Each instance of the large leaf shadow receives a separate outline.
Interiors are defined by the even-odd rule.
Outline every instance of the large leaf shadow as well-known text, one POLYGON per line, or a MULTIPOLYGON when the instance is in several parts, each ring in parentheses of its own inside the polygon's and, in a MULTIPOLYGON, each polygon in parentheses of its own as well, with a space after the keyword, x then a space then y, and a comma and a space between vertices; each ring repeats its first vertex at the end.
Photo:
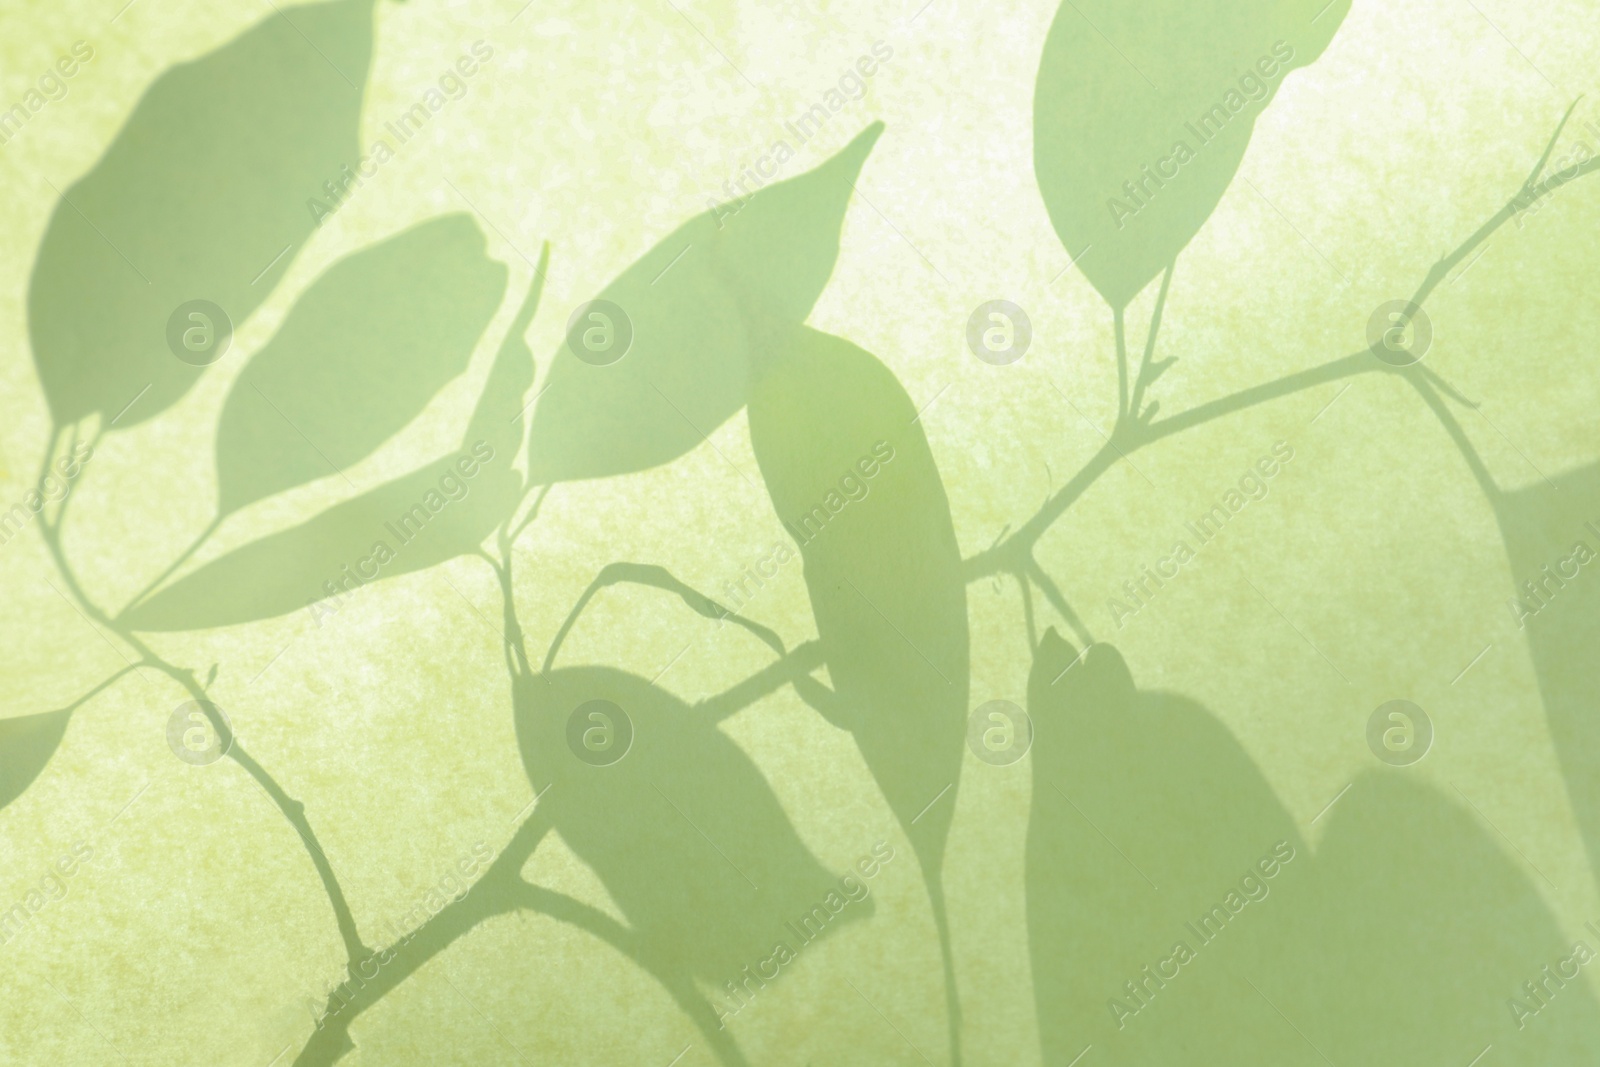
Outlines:
POLYGON ((1334 1062, 1392 1065, 1458 1061, 1466 1063, 1492 1043, 1495 1063, 1539 1065, 1588 1062, 1600 1046, 1600 1008, 1585 977, 1595 964, 1574 960, 1560 977, 1580 939, 1589 958, 1600 958, 1600 940, 1590 929, 1563 931, 1535 888, 1529 868, 1470 809, 1396 770, 1362 773, 1328 815, 1329 825, 1316 853, 1314 881, 1299 915, 1273 914, 1284 946, 1259 984, 1334 1062), (1525 982, 1545 986, 1535 998, 1525 982))
POLYGON ((883 127, 875 122, 830 160, 806 174, 759 189, 751 198, 721 205, 681 226, 604 288, 595 300, 610 302, 591 317, 581 315, 553 359, 534 415, 529 444, 530 485, 631 473, 669 462, 695 447, 746 403, 753 361, 770 333, 802 322, 824 289, 837 257, 842 223, 855 178, 883 127), (604 352, 584 343, 590 329, 597 329, 604 352))
POLYGON ((1594 463, 1517 490, 1490 492, 1506 547, 1514 585, 1505 618, 1524 629, 1555 747, 1593 871, 1600 877, 1600 708, 1600 673, 1595 666, 1600 649, 1600 463, 1594 463))
POLYGON ((458 451, 332 507, 302 524, 250 543, 209 562, 126 610, 120 620, 134 630, 155 631, 201 629, 269 618, 336 598, 335 605, 322 605, 313 612, 319 619, 367 583, 418 571, 476 550, 495 528, 511 518, 524 495, 524 482, 513 466, 521 450, 523 397, 535 377, 532 357, 523 336, 537 306, 548 261, 547 245, 528 293, 498 351, 458 451))
POLYGON ((609 667, 576 667, 518 676, 514 690, 517 734, 525 768, 540 805, 571 850, 593 869, 653 957, 721 989, 744 986, 750 973, 763 979, 747 991, 755 996, 788 960, 780 957, 804 952, 806 935, 823 936, 873 913, 873 903, 861 879, 828 873, 800 839, 759 769, 714 723, 645 679, 609 667), (603 741, 625 754, 605 766, 578 757, 583 743, 568 724, 577 712, 581 730, 613 729, 603 741), (601 705, 602 720, 582 711, 594 701, 608 701, 631 724, 601 705))
POLYGON ((504 266, 486 257, 484 237, 469 215, 455 214, 429 220, 343 259, 318 278, 296 304, 275 336, 246 366, 232 388, 221 415, 217 441, 219 518, 275 493, 338 472, 364 458, 416 416, 439 389, 466 369, 474 346, 498 306, 507 279, 504 266))
POLYGON ((941 871, 963 756, 969 682, 969 640, 965 586, 948 500, 914 405, 891 371, 873 355, 840 338, 802 327, 783 338, 752 391, 748 409, 752 445, 778 516, 800 548, 812 609, 834 690, 802 677, 796 688, 835 725, 851 732, 867 766, 916 851, 935 913, 949 982, 952 1055, 958 1057, 958 1024, 941 871))
POLYGON ((1034 159, 1037 182, 1056 231, 1068 253, 1114 310, 1121 310, 1182 251, 1210 215, 1237 171, 1257 120, 1288 72, 1319 57, 1350 10, 1347 0, 1068 0, 1059 7, 1044 45, 1034 97, 1034 159))
POLYGON ((97 412, 123 429, 158 414, 184 394, 203 371, 167 350, 168 319, 180 305, 202 298, 220 306, 237 326, 265 299, 316 225, 306 203, 359 158, 357 128, 372 49, 372 0, 337 0, 272 14, 223 47, 168 71, 152 84, 100 161, 57 202, 38 255, 28 295, 29 337, 55 424, 66 425, 97 412))
POLYGON ((1027 916, 1045 1064, 1067 1064, 1091 1041, 1106 1063, 1410 1064, 1470 1059, 1489 1043, 1513 1063, 1579 1062, 1571 1050, 1600 1039, 1600 1012, 1586 988, 1571 988, 1559 1010, 1519 1030, 1506 1006, 1523 981, 1573 953, 1529 878, 1470 813, 1396 771, 1362 774, 1323 815, 1325 834, 1314 857, 1251 758, 1207 709, 1180 696, 1139 691, 1115 649, 1096 644, 1082 658, 1051 630, 1038 650, 1028 692, 1034 721, 1034 797, 1028 837, 1027 916))
POLYGON ((1262 915, 1244 914, 1206 946, 1188 929, 1277 848, 1300 857, 1280 870, 1261 909, 1282 908, 1309 865, 1303 840, 1269 786, 1239 744, 1198 704, 1175 696, 1138 692, 1121 656, 1109 645, 1092 645, 1082 657, 1051 628, 1042 639, 1029 682, 1029 711, 1033 721, 1033 797, 1027 845, 1027 912, 1036 1002, 1045 1064, 1066 1064, 1091 1041, 1113 1062, 1133 1064, 1202 1062, 1279 1063, 1292 1049, 1258 1042, 1260 1011, 1223 980, 1224 966, 1254 972, 1259 957, 1262 915), (1108 1003, 1115 998, 1138 1010, 1124 983, 1145 981, 1140 968, 1170 957, 1180 939, 1198 954, 1143 1011, 1119 1028, 1108 1003))

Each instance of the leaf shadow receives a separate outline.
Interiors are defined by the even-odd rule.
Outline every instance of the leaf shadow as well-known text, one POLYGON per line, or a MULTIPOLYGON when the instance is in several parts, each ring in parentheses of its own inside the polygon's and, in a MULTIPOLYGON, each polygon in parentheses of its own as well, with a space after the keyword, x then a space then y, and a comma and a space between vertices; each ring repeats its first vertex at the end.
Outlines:
POLYGON ((1600 463, 1591 463, 1517 490, 1490 493, 1505 545, 1514 586, 1507 602, 1507 621, 1514 620, 1526 639, 1555 748, 1592 871, 1600 878, 1600 729, 1600 685, 1596 681, 1595 650, 1600 647, 1600 475, 1600 463))
POLYGON ((610 667, 582 666, 521 675, 513 682, 517 734, 524 765, 541 808, 569 848, 596 873, 652 959, 718 988, 726 998, 758 995, 811 941, 869 917, 875 908, 865 882, 850 873, 836 875, 825 869, 799 837, 761 771, 730 738, 680 700, 642 678, 610 667), (588 755, 603 740, 613 751, 588 755))
POLYGON ((448 382, 465 371, 475 345, 499 305, 507 277, 504 266, 486 257, 484 236, 470 216, 457 213, 428 220, 341 259, 316 280, 296 303, 276 335, 252 358, 236 380, 222 409, 216 445, 220 518, 268 496, 337 473, 368 456, 411 421, 448 382))
POLYGON ((36 364, 55 425, 67 425, 99 412, 106 427, 130 428, 176 403, 204 371, 204 362, 221 357, 220 331, 193 362, 169 351, 169 318, 190 301, 209 300, 237 327, 266 299, 316 227, 306 202, 359 157, 358 126, 372 50, 373 0, 334 0, 271 14, 219 49, 168 69, 145 91, 117 136, 91 170, 67 189, 53 210, 34 266, 28 296, 29 333, 36 364))
POLYGON ((33 715, 0 720, 0 809, 4 808, 24 792, 42 770, 60 745, 72 713, 72 707, 33 715))
MULTIPOLYGON (((301 524, 251 542, 206 563, 125 610, 118 620, 133 630, 150 632, 205 629, 279 616, 301 608, 312 609, 318 624, 367 584, 426 569, 458 556, 473 553, 494 530, 513 516, 524 495, 524 484, 514 467, 523 438, 521 403, 534 377, 533 359, 523 336, 538 305, 550 253, 546 246, 524 302, 497 352, 474 411, 466 425, 460 448, 400 477, 334 505, 301 524)), ((503 277, 499 269, 483 270, 474 256, 467 259, 475 293, 490 276, 503 277)), ((451 330, 482 329, 482 323, 457 323, 451 330)))
POLYGON ((870 353, 840 338, 802 327, 784 336, 752 389, 748 411, 753 449, 778 517, 799 547, 811 606, 833 689, 805 675, 795 681, 796 691, 834 725, 851 733, 874 779, 917 853, 938 929, 945 968, 952 1059, 959 1062, 960 1021, 942 879, 943 861, 964 753, 970 665, 965 580, 946 493, 914 405, 890 369, 870 353))
POLYGON ((1349 12, 1350 0, 1255 0, 1245 3, 1170 1, 1132 4, 1111 0, 1065 0, 1056 13, 1043 47, 1034 95, 1034 166, 1040 192, 1062 245, 1101 295, 1119 313, 1160 271, 1169 266, 1205 223, 1236 174, 1258 119, 1289 72, 1318 59, 1349 12))
POLYGON ((1139 690, 1117 651, 1095 644, 1082 656, 1051 630, 1040 644, 1030 680, 1034 781, 1027 854, 1028 929, 1045 1063, 1066 1064, 1090 1041, 1109 1063, 1224 1062, 1413 1064, 1457 1056, 1465 1063, 1489 1044, 1509 1063, 1565 1062, 1600 1037, 1600 1008, 1585 987, 1567 991, 1560 1011, 1519 1029, 1506 1006, 1523 981, 1574 952, 1523 866, 1469 810, 1397 769, 1363 772, 1314 821, 1327 820, 1314 854, 1254 762, 1211 712, 1186 697, 1139 690))
POLYGON ((672 461, 697 446, 745 404, 752 372, 773 332, 802 323, 826 285, 838 254, 840 231, 856 177, 881 132, 883 123, 873 123, 837 154, 808 173, 761 188, 748 197, 716 206, 681 226, 613 280, 575 316, 542 384, 528 442, 530 485, 629 474, 672 461))

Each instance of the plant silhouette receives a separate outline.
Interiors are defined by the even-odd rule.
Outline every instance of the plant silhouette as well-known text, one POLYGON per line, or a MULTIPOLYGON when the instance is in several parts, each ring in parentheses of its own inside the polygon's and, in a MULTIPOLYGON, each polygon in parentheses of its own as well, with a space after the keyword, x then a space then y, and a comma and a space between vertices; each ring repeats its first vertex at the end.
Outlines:
POLYGON ((628 328, 607 309, 600 319, 578 321, 555 354, 540 393, 529 437, 529 483, 537 485, 630 473, 669 462, 697 446, 746 403, 752 367, 770 333, 803 322, 825 286, 837 259, 840 228, 856 177, 883 127, 875 122, 830 160, 813 170, 691 219, 606 286, 596 297, 618 307, 631 323, 631 343, 614 362, 608 346, 621 346, 628 328), (590 324, 606 332, 607 353, 578 358, 590 324))
POLYGON ((66 426, 98 412, 106 424, 125 429, 155 416, 183 396, 204 370, 174 358, 165 341, 169 316, 189 300, 209 299, 239 325, 266 298, 314 229, 315 221, 304 204, 359 157, 357 127, 371 55, 374 0, 335 0, 270 15, 222 48, 168 70, 149 88, 99 162, 66 192, 54 210, 35 263, 28 298, 29 331, 36 365, 55 425, 66 426))
MULTIPOLYGON (((1396 1067, 1445 1058, 1469 1060, 1491 1044, 1496 1062, 1527 1065, 1584 1062, 1600 1044, 1600 1006, 1573 958, 1577 941, 1600 955, 1600 940, 1588 926, 1565 932, 1542 900, 1533 871, 1475 810, 1484 800, 1430 787, 1398 770, 1363 771, 1325 817, 1328 823, 1316 850, 1307 895, 1268 915, 1275 947, 1256 983, 1284 1016, 1294 1021, 1317 1051, 1290 1032, 1302 1050, 1292 1062, 1373 1064, 1396 1067), (1543 991, 1530 996, 1526 982, 1543 991), (1526 1010, 1514 1013, 1512 998, 1526 1010)), ((1265 1025, 1289 1030, 1275 1013, 1265 1025)))
POLYGON ((928 889, 944 956, 952 1062, 959 1062, 959 1013, 941 871, 963 756, 969 680, 969 644, 965 587, 948 501, 914 405, 891 371, 874 356, 845 340, 803 327, 789 334, 752 389, 748 411, 752 445, 777 514, 802 554, 807 589, 833 688, 802 677, 795 688, 834 725, 850 732, 891 809, 912 842, 928 889))
MULTIPOLYGON (((225 517, 372 455, 461 373, 504 294, 506 275, 466 216, 439 217, 346 257, 320 276, 240 376, 219 414, 217 520, 117 617, 82 587, 64 546, 67 500, 38 512, 38 530, 75 609, 131 652, 128 663, 65 709, 0 722, 0 808, 40 776, 76 709, 129 673, 149 671, 181 688, 225 732, 207 695, 216 679, 163 660, 138 634, 226 626, 271 618, 466 554, 486 559, 500 584, 510 705, 533 810, 474 887, 388 947, 370 948, 306 811, 234 738, 229 753, 295 830, 330 905, 346 969, 294 1063, 326 1067, 354 1049, 351 1024, 429 961, 491 917, 529 910, 588 932, 658 980, 723 1064, 744 1064, 738 1043, 696 983, 757 992, 778 981, 763 968, 812 939, 873 916, 801 839, 762 770, 717 724, 785 686, 852 738, 917 856, 940 940, 950 1063, 962 1061, 963 1022, 943 879, 966 738, 971 656, 966 583, 1015 576, 1031 642, 1035 586, 1070 624, 1077 618, 1033 553, 1040 539, 1097 478, 1130 452, 1243 409, 1361 373, 1403 377, 1451 433, 1495 508, 1518 580, 1568 556, 1600 497, 1600 465, 1513 493, 1498 490, 1450 414, 1431 371, 1381 364, 1366 350, 1156 420, 1143 395, 1169 363, 1150 360, 1176 259, 1217 206, 1282 78, 1321 55, 1348 11, 1348 0, 1256 0, 1243 6, 1072 0, 1059 10, 1041 57, 1034 108, 1036 179, 1058 237, 1114 311, 1120 388, 1117 425, 1103 447, 1011 535, 964 561, 922 419, 892 372, 870 352, 804 325, 833 273, 854 184, 883 127, 875 122, 820 167, 690 219, 605 286, 553 356, 530 418, 535 362, 525 340, 548 266, 548 246, 496 354, 457 451, 169 580, 225 517), (518 542, 553 483, 630 474, 679 459, 747 404, 752 444, 777 515, 799 546, 817 637, 789 650, 776 629, 729 611, 656 565, 615 561, 602 569, 556 632, 542 672, 529 667, 511 569, 518 542), (692 703, 608 665, 552 668, 557 649, 595 593, 622 581, 671 591, 700 616, 734 621, 771 647, 777 659, 727 690, 692 703), (522 878, 527 861, 551 830, 596 874, 627 922, 522 878), (582 757, 597 700, 626 714, 628 751, 607 766, 582 757), (1130 383, 1122 313, 1162 273, 1143 361, 1130 383), (598 352, 587 341, 595 329, 627 346, 598 352)), ((1489 834, 1475 804, 1388 773, 1359 775, 1327 810, 1315 854, 1248 753, 1204 706, 1178 695, 1140 690, 1116 649, 1094 644, 1081 655, 1052 629, 1038 642, 1028 689, 1036 736, 1025 889, 1035 1003, 1045 1063, 1108 1062, 1423 1063, 1493 1043, 1497 1062, 1579 1063, 1600 1041, 1596 1004, 1587 989, 1545 984, 1518 1026, 1505 998, 1573 952, 1524 871, 1489 834), (1174 942, 1193 936, 1192 959, 1167 973, 1174 942), (1211 915, 1214 937, 1185 930, 1211 915)), ((352 162, 372 44, 372 0, 340 0, 278 12, 230 43, 157 79, 100 161, 57 204, 34 267, 27 310, 34 357, 53 421, 42 470, 66 444, 156 417, 203 373, 165 350, 169 315, 190 299, 212 300, 242 323, 280 280, 315 225, 303 202, 352 162)), ((1530 648, 1590 857, 1600 871, 1594 689, 1586 672, 1599 614, 1588 574, 1553 585, 1527 623, 1530 648)), ((1540 181, 1550 148, 1510 203, 1430 271, 1412 300, 1416 307, 1515 210, 1600 167, 1597 159, 1540 181)))
POLYGON ((1324 837, 1313 854, 1251 759, 1212 714, 1190 699, 1138 690, 1118 652, 1098 644, 1081 657, 1051 630, 1040 643, 1029 684, 1035 782, 1028 842, 1028 919, 1045 1064, 1067 1064, 1091 1042, 1106 1062, 1133 1065, 1186 1062, 1414 1064, 1458 1048, 1468 1060, 1491 1042, 1508 1063, 1576 1062, 1597 1038, 1600 1009, 1581 981, 1552 1015, 1518 1028, 1506 1006, 1509 993, 1540 1007, 1518 985, 1574 953, 1531 882, 1467 809, 1394 771, 1362 772, 1325 812, 1324 837))
POLYGON ((230 514, 254 502, 321 477, 333 477, 370 454, 417 415, 449 380, 464 372, 474 346, 496 308, 505 284, 505 268, 485 257, 483 236, 469 216, 459 214, 430 220, 340 261, 322 275, 297 303, 276 335, 245 367, 231 389, 220 416, 216 448, 219 499, 214 519, 143 591, 155 589, 190 558, 230 514))
POLYGON ((1119 0, 1064 0, 1044 44, 1034 96, 1034 162, 1038 185, 1055 229, 1069 255, 1117 314, 1178 255, 1209 217, 1238 170, 1256 121, 1289 71, 1318 59, 1349 11, 1349 0, 1271 0, 1160 0, 1130 4, 1119 0))

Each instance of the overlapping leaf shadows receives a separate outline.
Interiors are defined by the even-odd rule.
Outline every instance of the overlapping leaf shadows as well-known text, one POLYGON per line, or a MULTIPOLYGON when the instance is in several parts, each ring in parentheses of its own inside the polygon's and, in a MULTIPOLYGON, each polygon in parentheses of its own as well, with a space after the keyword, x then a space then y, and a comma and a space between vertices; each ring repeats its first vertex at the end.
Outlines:
MULTIPOLYGON (((149 631, 208 628, 276 616, 352 590, 365 583, 416 571, 472 551, 514 512, 523 495, 523 482, 512 467, 522 439, 522 423, 516 417, 534 374, 532 357, 522 337, 536 306, 549 256, 547 247, 523 305, 496 357, 459 451, 333 507, 302 524, 244 546, 202 566, 123 613, 122 621, 133 629, 149 631)), ((440 304, 421 292, 408 329, 419 337, 419 346, 376 347, 320 352, 344 385, 274 367, 258 376, 285 394, 303 397, 293 408, 334 425, 346 414, 353 425, 329 430, 346 454, 373 447, 378 434, 427 400, 422 387, 469 354, 493 312, 504 283, 504 269, 482 257, 482 238, 472 223, 458 216, 430 224, 425 234, 396 240, 410 253, 428 251, 434 264, 402 266, 381 248, 366 283, 393 269, 406 277, 399 299, 417 282, 444 286, 440 304), (375 376, 398 377, 415 373, 420 381, 385 388, 385 398, 359 414, 303 394, 309 387, 345 393, 375 376), (425 361, 412 368, 388 362, 395 353, 425 361), (436 268, 449 268, 443 277, 430 274, 436 268)), ((271 455, 260 438, 275 434, 284 442, 293 434, 328 467, 320 445, 298 426, 275 426, 268 415, 283 415, 282 401, 257 389, 254 379, 242 375, 234 391, 257 396, 240 402, 256 428, 233 451, 271 455)), ((245 478, 237 495, 314 472, 305 453, 297 450, 268 474, 245 478)), ((396 314, 397 294, 392 290, 373 312, 396 314)), ((327 314, 338 317, 342 293, 330 294, 327 314)), ((219 433, 219 464, 227 471, 221 445, 230 432, 225 422, 219 433)), ((282 362, 300 362, 298 353, 282 362)))
POLYGON ((181 362, 166 347, 167 320, 181 304, 201 298, 219 305, 238 325, 269 295, 315 224, 304 202, 358 156, 357 128, 372 50, 372 0, 338 0, 273 14, 222 48, 170 70, 151 85, 104 156, 56 205, 35 264, 28 300, 29 329, 35 359, 55 424, 65 426, 97 412, 121 428, 149 419, 182 397, 204 369, 181 362))
POLYGON ((1213 211, 1241 162, 1256 120, 1290 70, 1313 62, 1327 46, 1349 9, 1349 0, 1138 0, 1070 0, 1060 6, 1045 43, 1034 98, 1034 161, 1038 184, 1055 229, 1067 251, 1113 309, 1119 312, 1161 271, 1171 265, 1213 211))
POLYGON ((1027 879, 1029 934, 1045 1064, 1066 1065, 1090 1043, 1107 1063, 1138 1065, 1183 1062, 1411 1064, 1439 1059, 1443 1047, 1467 1062, 1490 1042, 1507 1063, 1579 1062, 1578 1048, 1593 1049, 1600 1014, 1581 979, 1555 995, 1557 1006, 1519 1029, 1507 1004, 1526 982, 1574 954, 1528 877, 1468 811, 1397 771, 1363 774, 1325 815, 1325 835, 1314 857, 1251 759, 1208 710, 1180 696, 1139 691, 1116 650, 1097 644, 1082 657, 1051 630, 1038 650, 1028 689, 1036 733, 1027 879))
POLYGON ((1268 784, 1236 741, 1198 704, 1174 695, 1139 692, 1120 654, 1111 645, 1092 645, 1083 657, 1052 629, 1044 633, 1029 680, 1029 711, 1034 723, 1032 804, 1027 847, 1027 910, 1038 1018, 1045 1064, 1064 1066, 1092 1042, 1109 1063, 1299 1063, 1292 1030, 1283 1038, 1267 1024, 1268 1009, 1228 972, 1258 976, 1263 953, 1272 949, 1264 913, 1290 905, 1310 866, 1304 843, 1268 784), (1206 945, 1190 929, 1251 874, 1272 890, 1264 901, 1250 904, 1206 945), (1177 966, 1169 961, 1178 941, 1186 942, 1197 958, 1177 966), (1144 1010, 1124 985, 1130 981, 1153 991, 1144 1010), (1114 998, 1139 1014, 1118 1023, 1108 1005, 1114 998), (1269 881, 1256 866, 1264 857, 1284 867, 1269 881), (1281 864, 1289 849, 1298 859, 1281 864))
POLYGON ((1593 871, 1600 872, 1600 702, 1596 654, 1600 649, 1600 464, 1592 464, 1511 492, 1490 491, 1507 550, 1514 587, 1508 602, 1507 622, 1524 628, 1555 747, 1593 871))
POLYGON ((774 959, 777 944, 802 952, 806 936, 820 936, 873 913, 870 897, 831 912, 824 901, 841 895, 839 876, 827 872, 800 839, 759 769, 712 721, 640 677, 608 667, 586 666, 522 675, 514 683, 516 730, 523 761, 541 810, 572 851, 595 871, 656 964, 723 989, 730 982, 747 996, 758 996, 762 985, 786 959, 774 959), (610 701, 632 723, 580 720, 582 727, 625 731, 606 740, 626 752, 605 766, 580 760, 569 734, 569 719, 592 701, 610 701), (812 913, 823 907, 821 923, 812 913))
POLYGON ((837 727, 848 730, 919 858, 938 929, 945 966, 952 1061, 959 1062, 959 1015, 941 873, 963 754, 969 678, 969 644, 965 583, 945 490, 913 405, 893 373, 874 356, 844 340, 802 327, 782 339, 752 390, 748 411, 752 444, 776 512, 800 547, 813 613, 834 689, 803 676, 795 688, 837 727))
POLYGON ((883 127, 874 122, 831 160, 814 170, 698 216, 668 236, 602 290, 596 299, 613 303, 631 320, 632 342, 620 359, 598 366, 577 357, 571 340, 556 352, 533 419, 529 444, 530 485, 632 473, 671 461, 695 447, 746 403, 751 360, 771 334, 803 321, 822 292, 837 260, 840 230, 855 178, 883 127))
MULTIPOLYGON (((1282 946, 1257 984, 1333 1063, 1394 1067, 1449 1059, 1467 1063, 1491 1044, 1493 1062, 1531 1066, 1589 1062, 1600 1045, 1600 1011, 1587 978, 1600 959, 1600 939, 1587 927, 1563 930, 1541 899, 1539 876, 1455 794, 1439 794, 1398 769, 1363 773, 1326 817, 1330 824, 1317 850, 1308 898, 1294 903, 1299 913, 1275 912, 1270 916, 1282 946)), ((1319 1056, 1305 1055, 1301 1063, 1326 1064, 1319 1056)))

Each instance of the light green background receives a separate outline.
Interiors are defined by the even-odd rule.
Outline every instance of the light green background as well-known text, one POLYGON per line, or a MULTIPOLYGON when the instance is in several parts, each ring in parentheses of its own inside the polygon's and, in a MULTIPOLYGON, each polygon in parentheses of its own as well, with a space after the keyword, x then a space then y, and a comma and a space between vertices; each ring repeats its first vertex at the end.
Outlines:
MULTIPOLYGON (((402 436, 345 473, 361 490, 452 447, 546 239, 552 271, 528 341, 544 373, 570 310, 696 211, 880 39, 895 49, 867 89, 785 173, 814 167, 874 118, 887 122, 846 217, 837 269, 810 322, 877 353, 920 406, 967 556, 1028 515, 1099 447, 1116 403, 1109 314, 1053 235, 1032 175, 1030 98, 1052 3, 954 4, 578 3, 496 3, 380 2, 364 140, 479 37, 496 49, 481 75, 319 231, 223 361, 165 415, 102 442, 78 485, 68 547, 87 586, 121 603, 210 519, 215 418, 231 381, 312 278, 341 256, 436 214, 475 207, 512 280, 468 375, 448 386, 402 436), (993 368, 965 349, 967 315, 992 298, 1014 300, 1033 318, 1034 347, 1020 364, 993 368)), ((1039 557, 1098 638, 1118 645, 1140 684, 1194 696, 1233 730, 1314 846, 1313 818, 1372 760, 1363 732, 1373 707, 1399 696, 1433 716, 1436 749, 1408 774, 1471 800, 1572 937, 1600 908, 1551 745, 1528 654, 1505 605, 1512 581, 1493 515, 1437 422, 1399 381, 1376 375, 1326 386, 1166 441, 1113 468, 1043 541, 1039 557), (1149 607, 1117 629, 1104 603, 1281 438, 1297 458, 1149 607)), ((1260 122, 1238 179, 1177 265, 1161 345, 1181 360, 1153 393, 1172 411, 1360 349, 1371 309, 1401 295, 1513 194, 1573 97, 1594 90, 1592 4, 1358 2, 1322 60, 1288 78, 1260 122)), ((0 909, 22 897, 76 840, 92 842, 96 858, 1 954, 0 1060, 21 1063, 152 1063, 263 1065, 311 1029, 304 1003, 341 977, 341 947, 318 882, 293 831, 237 766, 187 767, 169 753, 163 731, 182 690, 152 672, 125 680, 76 713, 60 751, 27 793, 0 813, 0 909)), ((318 628, 307 614, 151 642, 171 662, 220 670, 214 694, 251 750, 306 807, 365 930, 410 907, 477 841, 499 850, 531 795, 516 749, 497 632, 498 590, 482 561, 464 559, 373 586, 318 628)), ((735 1025, 752 1063, 881 1063, 942 1062, 944 1027, 937 944, 915 861, 853 745, 784 690, 724 726, 764 772, 805 842, 835 871, 886 838, 901 856, 872 883, 877 915, 809 948, 735 1025)), ((1581 182, 1491 240, 1482 258, 1428 303, 1436 338, 1428 364, 1484 407, 1463 422, 1503 487, 1521 486, 1595 460, 1598 182, 1581 182)), ((27 277, 56 194, 92 165, 146 86, 167 67, 215 48, 273 9, 164 1, 102 2, 19 6, 0 45, 0 105, 9 106, 76 39, 97 56, 0 154, 2 505, 25 493, 49 424, 25 335, 27 277)), ((356 1024, 354 1064, 517 1062, 620 1063, 714 1063, 694 1028, 650 978, 611 950, 548 919, 527 915, 490 922, 427 966, 356 1024)), ((713 595, 784 535, 762 490, 742 414, 682 460, 635 476, 556 487, 517 553, 519 604, 532 647, 542 648, 596 570, 614 559, 658 563, 713 595)), ((1038 1062, 1022 881, 1031 771, 966 761, 946 869, 970 1063, 1038 1062)), ((32 533, 0 548, 0 692, 6 717, 64 705, 124 662, 63 597, 42 544, 32 533)), ((691 699, 722 690, 766 664, 768 653, 741 631, 715 628, 657 591, 614 588, 600 595, 562 651, 563 663, 613 663, 691 699)), ((1029 656, 1014 582, 971 585, 973 701, 1024 698, 1029 656)), ((330 477, 234 515, 202 560, 305 519, 350 491, 330 477)), ((746 609, 795 643, 813 634, 806 590, 796 561, 746 609)), ((531 879, 609 910, 602 886, 551 837, 527 868, 531 879)), ((1578 128, 1600 111, 1586 100, 1566 136, 1600 142, 1578 128)), ((1149 292, 1130 309, 1130 334, 1142 338, 1149 292)))

